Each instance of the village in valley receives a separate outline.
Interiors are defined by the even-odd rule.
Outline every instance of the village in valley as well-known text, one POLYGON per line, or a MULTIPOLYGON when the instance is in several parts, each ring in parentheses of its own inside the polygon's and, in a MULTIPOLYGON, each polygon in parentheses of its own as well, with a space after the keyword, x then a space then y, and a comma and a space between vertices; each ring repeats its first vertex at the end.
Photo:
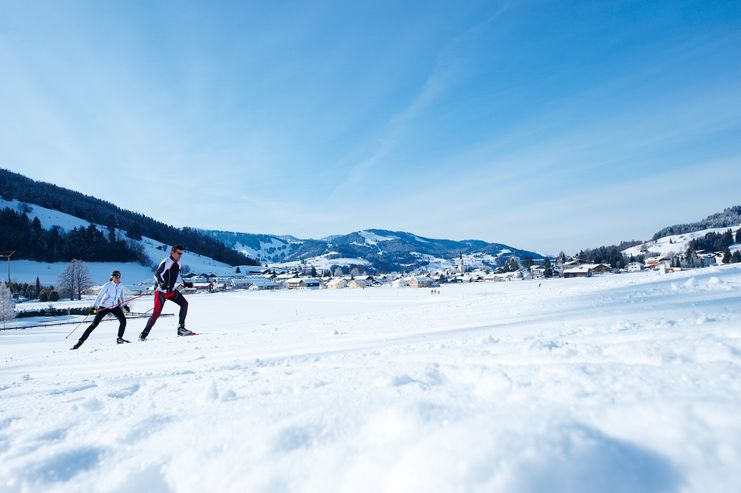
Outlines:
MULTIPOLYGON (((188 273, 183 278, 193 283, 193 287, 183 291, 193 293, 237 290, 318 289, 361 289, 385 286, 396 288, 436 288, 442 285, 481 282, 504 282, 522 280, 543 280, 551 278, 581 278, 602 275, 627 274, 649 270, 664 274, 731 263, 741 255, 741 226, 724 230, 675 235, 652 240, 629 248, 622 252, 626 260, 624 267, 614 267, 607 263, 595 263, 582 259, 579 254, 568 256, 562 253, 554 258, 541 258, 537 259, 510 257, 504 266, 494 268, 486 263, 479 254, 461 255, 446 268, 420 268, 410 273, 386 273, 373 275, 366 273, 362 265, 353 267, 320 269, 308 262, 259 266, 240 266, 230 275, 218 275, 214 273, 188 273), (720 252, 688 249, 689 242, 706 234, 732 234, 736 242, 720 252)), ((431 262, 433 266, 440 267, 440 262, 431 262)))

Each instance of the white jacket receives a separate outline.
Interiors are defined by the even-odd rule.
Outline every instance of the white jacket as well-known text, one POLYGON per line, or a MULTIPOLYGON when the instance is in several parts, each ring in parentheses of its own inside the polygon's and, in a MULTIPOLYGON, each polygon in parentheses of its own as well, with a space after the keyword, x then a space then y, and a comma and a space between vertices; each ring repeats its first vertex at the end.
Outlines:
POLYGON ((95 308, 99 307, 112 308, 124 302, 124 296, 123 285, 119 283, 118 285, 111 280, 103 285, 94 303, 95 308))

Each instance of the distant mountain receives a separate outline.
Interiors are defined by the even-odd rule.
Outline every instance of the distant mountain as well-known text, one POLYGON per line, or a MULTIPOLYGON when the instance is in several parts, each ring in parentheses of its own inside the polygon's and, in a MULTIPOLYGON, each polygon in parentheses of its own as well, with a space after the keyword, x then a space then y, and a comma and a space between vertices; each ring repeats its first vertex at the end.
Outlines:
POLYGON ((333 265, 362 265, 368 270, 378 272, 409 271, 428 266, 453 265, 459 256, 464 255, 472 262, 493 268, 504 266, 510 257, 541 259, 541 254, 496 243, 489 243, 479 240, 466 240, 460 241, 426 238, 406 232, 371 229, 343 235, 336 235, 321 239, 301 239, 291 236, 264 235, 208 230, 201 231, 246 255, 266 262, 281 263, 297 262, 329 268, 333 265))
POLYGON ((680 224, 675 225, 664 228, 653 235, 652 240, 656 240, 664 237, 689 233, 705 230, 719 228, 725 228, 741 224, 741 206, 732 206, 719 213, 713 214, 702 220, 694 223, 680 224))

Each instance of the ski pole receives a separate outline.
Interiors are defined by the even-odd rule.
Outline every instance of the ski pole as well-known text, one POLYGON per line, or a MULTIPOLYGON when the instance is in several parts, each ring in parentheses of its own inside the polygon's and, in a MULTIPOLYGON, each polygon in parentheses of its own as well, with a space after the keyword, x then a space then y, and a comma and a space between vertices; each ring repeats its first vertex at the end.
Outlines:
POLYGON ((112 307, 108 308, 109 309, 113 309, 119 306, 127 304, 129 302, 144 296, 149 293, 142 293, 142 294, 135 296, 123 301, 112 307))
MULTIPOLYGON (((121 302, 113 307, 107 308, 103 308, 103 310, 111 310, 122 305, 141 297, 146 295, 146 293, 144 293, 137 296, 128 299, 121 302)), ((90 315, 90 313, 88 313, 83 320, 79 323, 77 325, 65 338, 66 339, 79 328, 79 326, 85 322, 90 315)))
POLYGON ((85 322, 90 315, 90 313, 88 313, 82 321, 75 326, 75 327, 70 333, 69 332, 65 338, 66 339, 79 328, 80 325, 85 322))

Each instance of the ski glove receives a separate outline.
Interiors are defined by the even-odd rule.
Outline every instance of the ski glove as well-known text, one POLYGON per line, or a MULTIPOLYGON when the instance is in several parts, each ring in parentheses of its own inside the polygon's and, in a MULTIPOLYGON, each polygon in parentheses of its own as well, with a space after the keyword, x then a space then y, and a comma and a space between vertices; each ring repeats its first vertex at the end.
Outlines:
POLYGON ((92 315, 96 314, 97 311, 96 307, 91 307, 89 311, 89 314, 92 315))
POLYGON ((131 310, 130 309, 128 305, 123 305, 123 309, 127 312, 125 313, 130 313, 131 310))

